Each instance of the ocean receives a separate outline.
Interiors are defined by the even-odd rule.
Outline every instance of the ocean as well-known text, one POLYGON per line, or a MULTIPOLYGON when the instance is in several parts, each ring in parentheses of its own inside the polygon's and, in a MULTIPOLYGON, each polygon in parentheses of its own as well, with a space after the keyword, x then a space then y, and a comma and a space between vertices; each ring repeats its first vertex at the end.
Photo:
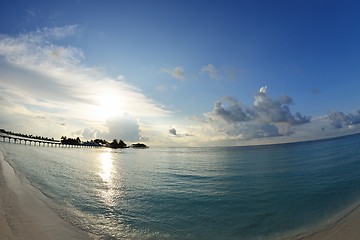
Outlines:
POLYGON ((50 206, 62 217, 76 226, 103 239, 284 239, 320 228, 334 222, 352 208, 360 203, 360 134, 336 139, 288 144, 245 147, 162 148, 116 150, 105 148, 66 148, 35 146, 0 142, 0 149, 21 180, 25 179, 42 192, 51 202, 50 206))

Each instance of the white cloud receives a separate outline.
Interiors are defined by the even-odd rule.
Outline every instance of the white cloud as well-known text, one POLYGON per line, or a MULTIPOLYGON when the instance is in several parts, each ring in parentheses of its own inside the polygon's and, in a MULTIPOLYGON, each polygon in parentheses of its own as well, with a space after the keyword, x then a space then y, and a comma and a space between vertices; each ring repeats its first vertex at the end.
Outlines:
POLYGON ((178 66, 172 69, 168 68, 161 68, 161 72, 163 72, 169 74, 173 77, 180 80, 184 80, 186 79, 184 70, 183 69, 181 66, 178 66))
MULTIPOLYGON (((85 54, 81 49, 72 46, 60 44, 61 40, 79 34, 79 27, 75 25, 59 28, 47 28, 16 36, 0 35, 0 125, 11 130, 52 137, 57 137, 71 133, 81 134, 86 139, 96 137, 108 139, 117 138, 125 141, 160 140, 165 145, 170 141, 183 144, 203 144, 208 141, 226 143, 247 140, 249 144, 254 140, 284 141, 289 140, 309 139, 324 136, 334 136, 359 130, 360 113, 333 112, 323 118, 310 121, 310 117, 291 112, 292 98, 285 95, 275 99, 269 96, 267 87, 262 87, 256 94, 252 106, 245 106, 232 97, 225 97, 215 103, 212 110, 196 121, 191 121, 187 124, 176 123, 177 127, 168 128, 168 117, 173 115, 163 106, 146 96, 141 90, 130 84, 124 76, 111 77, 101 68, 84 66, 85 54)), ((182 67, 178 66, 174 68, 162 68, 161 72, 166 73, 179 80, 186 80, 185 73, 182 67)), ((201 69, 213 79, 219 79, 218 71, 211 63, 201 69)), ((155 88, 160 91, 176 90, 176 86, 159 86, 155 88)))
POLYGON ((121 139, 125 141, 135 142, 140 140, 140 127, 136 119, 132 118, 130 115, 124 114, 126 115, 116 117, 116 118, 112 119, 108 119, 105 124, 108 129, 107 133, 103 134, 103 138, 110 139, 121 139))
POLYGON ((120 75, 118 75, 116 79, 119 81, 125 81, 126 80, 124 76, 120 75))
POLYGON ((77 25, 68 25, 70 26, 61 27, 45 28, 37 31, 37 34, 39 34, 43 36, 44 37, 46 37, 58 39, 62 39, 78 34, 79 30, 79 26, 77 25))
POLYGON ((284 122, 293 125, 302 124, 310 122, 310 117, 303 116, 299 113, 295 113, 295 115, 292 115, 289 107, 292 103, 292 98, 286 95, 282 96, 277 100, 274 100, 269 97, 267 93, 267 87, 262 87, 259 92, 255 95, 255 99, 253 108, 255 112, 256 118, 265 122, 284 122))
POLYGON ((201 71, 208 74, 211 79, 218 79, 219 77, 218 71, 214 65, 210 64, 207 65, 203 67, 202 67, 201 71))
POLYGON ((267 86, 264 86, 260 88, 259 92, 261 93, 265 93, 266 95, 267 91, 267 86))
MULTIPOLYGON (((78 26, 69 26, 60 28, 47 28, 16 36, 0 35, 0 64, 1 78, 0 87, 2 104, 0 110, 1 116, 12 116, 13 122, 2 120, 9 124, 3 127, 11 128, 18 124, 13 121, 19 120, 24 124, 22 115, 27 117, 29 123, 33 123, 41 131, 40 127, 31 120, 39 116, 46 116, 51 127, 60 131, 74 132, 78 129, 90 128, 94 127, 103 131, 108 128, 115 132, 116 124, 103 127, 104 122, 108 119, 127 114, 135 118, 160 117, 170 116, 170 112, 148 97, 139 89, 128 83, 121 74, 116 79, 108 76, 96 67, 88 67, 83 64, 85 56, 82 50, 71 46, 62 46, 54 42, 70 36, 77 35, 78 26), (58 118, 65 117, 60 128, 58 118)), ((131 139, 139 138, 133 134, 131 139)), ((28 124, 28 128, 37 129, 28 124)))
POLYGON ((166 91, 167 89, 167 87, 163 85, 159 85, 155 87, 156 90, 162 92, 166 91))
MULTIPOLYGON (((268 87, 263 87, 255 94, 254 101, 252 106, 245 106, 232 97, 225 97, 215 103, 212 111, 205 113, 203 117, 193 117, 190 122, 182 126, 178 124, 183 129, 194 134, 194 138, 186 139, 186 144, 191 144, 196 145, 205 142, 207 146, 243 145, 281 143, 311 140, 335 137, 349 134, 360 133, 360 111, 353 113, 333 112, 321 117, 312 118, 298 113, 293 114, 290 110, 293 101, 290 96, 284 95, 276 99, 271 98, 268 94, 268 87)), ((172 138, 172 142, 176 140, 180 143, 184 139, 172 138)))
POLYGON ((215 132, 219 133, 219 135, 231 138, 246 139, 260 138, 277 137, 293 134, 294 132, 292 127, 310 122, 310 118, 299 113, 292 114, 289 107, 292 103, 292 99, 288 96, 281 96, 278 100, 274 100, 267 95, 267 87, 262 87, 255 96, 254 103, 252 107, 245 106, 232 97, 225 97, 220 101, 216 102, 214 105, 213 111, 204 114, 205 118, 201 121, 211 126, 215 132))
POLYGON ((360 111, 358 111, 355 113, 347 113, 336 111, 338 112, 332 112, 328 114, 328 116, 330 124, 336 128, 342 128, 348 126, 355 125, 360 123, 360 111))

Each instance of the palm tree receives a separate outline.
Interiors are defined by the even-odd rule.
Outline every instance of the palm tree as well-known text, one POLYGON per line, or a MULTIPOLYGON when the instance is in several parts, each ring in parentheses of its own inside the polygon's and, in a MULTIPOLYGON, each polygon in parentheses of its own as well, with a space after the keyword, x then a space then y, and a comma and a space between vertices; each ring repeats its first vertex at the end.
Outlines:
POLYGON ((114 148, 118 148, 118 144, 117 139, 115 139, 110 143, 110 147, 114 148))

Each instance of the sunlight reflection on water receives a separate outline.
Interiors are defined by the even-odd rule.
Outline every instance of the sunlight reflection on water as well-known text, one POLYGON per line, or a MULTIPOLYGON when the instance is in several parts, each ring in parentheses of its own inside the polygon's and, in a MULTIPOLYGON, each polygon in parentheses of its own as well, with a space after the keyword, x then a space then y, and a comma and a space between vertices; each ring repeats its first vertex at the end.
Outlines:
POLYGON ((113 164, 112 153, 109 151, 99 154, 99 159, 101 163, 101 171, 99 174, 103 181, 109 183, 107 184, 111 184, 113 171, 113 164))
POLYGON ((105 184, 104 188, 100 189, 100 193, 101 197, 106 205, 110 206, 114 206, 116 204, 114 200, 115 196, 115 194, 117 194, 115 187, 113 177, 114 179, 115 170, 113 164, 113 153, 110 151, 105 151, 107 152, 103 152, 99 155, 98 159, 101 165, 99 171, 100 169, 99 175, 102 179, 105 184))

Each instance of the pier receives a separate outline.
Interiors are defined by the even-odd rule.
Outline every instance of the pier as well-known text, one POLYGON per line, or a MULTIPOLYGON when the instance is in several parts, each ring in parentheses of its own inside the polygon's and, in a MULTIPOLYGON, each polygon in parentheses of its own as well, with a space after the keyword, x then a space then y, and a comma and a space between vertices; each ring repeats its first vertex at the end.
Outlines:
POLYGON ((0 138, 2 138, 2 142, 12 143, 16 144, 20 144, 36 146, 56 147, 71 148, 84 148, 101 147, 101 145, 89 144, 65 144, 60 141, 54 140, 55 141, 37 139, 21 137, 12 135, 4 134, 0 134, 0 138))

